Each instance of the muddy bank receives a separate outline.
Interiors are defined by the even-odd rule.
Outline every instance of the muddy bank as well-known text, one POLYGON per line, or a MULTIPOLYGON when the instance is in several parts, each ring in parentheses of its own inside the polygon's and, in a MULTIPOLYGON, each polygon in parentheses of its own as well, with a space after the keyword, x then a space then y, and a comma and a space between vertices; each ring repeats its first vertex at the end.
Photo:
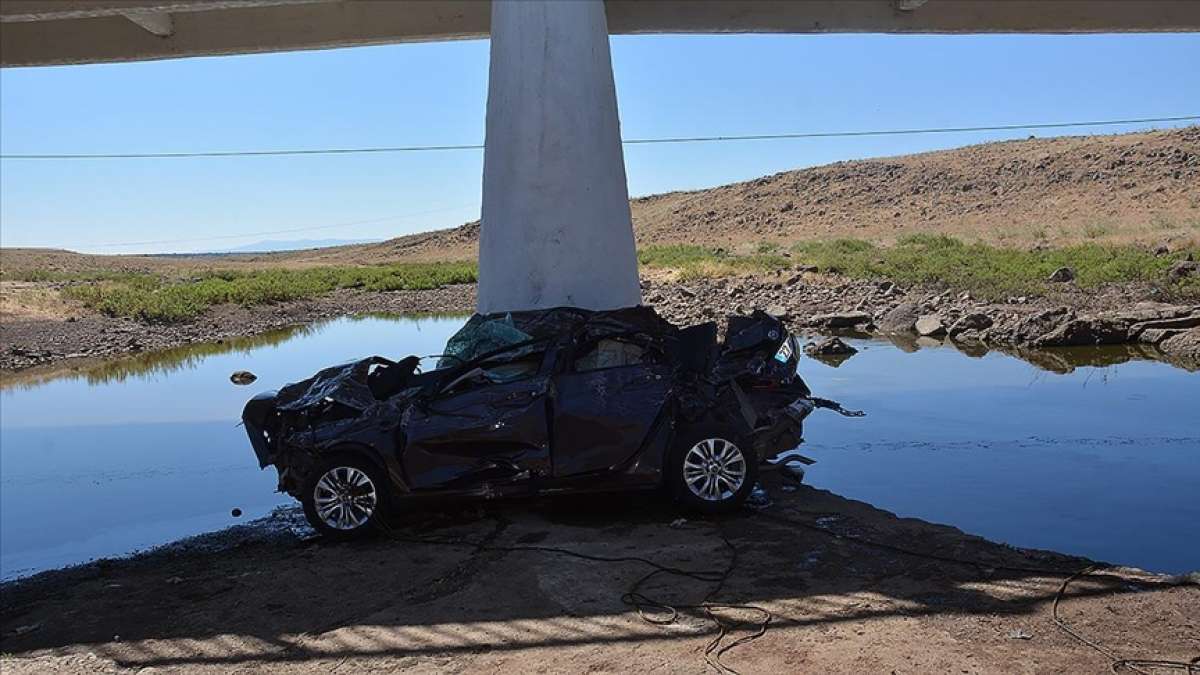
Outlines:
POLYGON ((97 313, 80 311, 67 320, 27 319, 4 319, 0 326, 0 370, 13 370, 56 363, 67 359, 104 358, 195 343, 216 342, 236 337, 256 335, 277 329, 345 316, 376 313, 399 314, 466 314, 474 310, 474 285, 456 285, 428 291, 400 291, 384 293, 341 290, 314 299, 250 307, 226 305, 211 310, 195 321, 173 324, 158 324, 135 320, 108 317, 97 313))
POLYGON ((760 308, 786 318, 793 330, 826 333, 873 334, 888 336, 900 345, 948 341, 967 353, 997 348, 1024 357, 1034 351, 1065 347, 1099 347, 1123 345, 1191 370, 1200 369, 1200 306, 1195 299, 1172 298, 1153 285, 1123 285, 1084 290, 1064 283, 1061 290, 1041 297, 1012 297, 1000 303, 973 298, 970 293, 931 287, 902 288, 887 280, 852 280, 795 270, 761 276, 700 279, 684 282, 643 281, 643 298, 676 323, 693 323, 760 308))
MULTIPOLYGON (((1000 545, 945 527, 892 514, 806 486, 790 490, 770 479, 771 506, 721 519, 679 519, 677 509, 656 497, 523 500, 416 513, 394 523, 397 537, 348 546, 298 538, 283 528, 240 528, 129 559, 99 562, 0 586, 3 668, 6 673, 132 671, 150 667, 166 671, 223 672, 239 669, 305 673, 344 670, 579 672, 595 669, 694 673, 705 669, 704 649, 718 632, 702 610, 681 608, 677 620, 659 626, 645 621, 621 597, 653 568, 642 562, 601 562, 520 547, 545 547, 604 557, 637 557, 687 570, 731 570, 711 602, 760 607, 772 618, 763 637, 723 653, 722 663, 743 672, 1102 672, 1110 660, 1055 628, 1050 605, 1064 577, 1090 563, 1076 558, 1000 545)), ((1129 571, 1130 579, 1090 578, 1071 583, 1059 611, 1072 627, 1122 656, 1190 660, 1200 651, 1192 610, 1200 600, 1200 587, 1163 584, 1164 577, 1129 571)), ((695 605, 713 590, 714 582, 660 574, 639 589, 651 599, 674 606, 695 605)), ((716 608, 722 619, 747 621, 721 644, 752 633, 765 615, 754 609, 716 608)))
MULTIPOLYGON (((1167 296, 1151 285, 1130 285, 1081 290, 1068 283, 1059 291, 1043 297, 1013 297, 1004 302, 986 302, 962 293, 934 288, 901 288, 889 281, 852 280, 791 269, 770 275, 677 281, 653 277, 642 282, 644 300, 673 322, 687 324, 760 309, 784 316, 795 331, 887 335, 902 345, 948 341, 967 352, 996 348, 1053 363, 1053 347, 1122 345, 1143 358, 1162 358, 1190 370, 1200 369, 1200 304, 1167 296)), ((209 311, 198 320, 179 324, 155 324, 79 311, 67 320, 5 318, 0 325, 0 369, 9 371, 85 358, 95 359, 195 343, 215 342, 343 316, 376 313, 419 313, 468 314, 474 310, 475 286, 461 285, 428 291, 372 292, 341 290, 316 299, 252 307, 224 306, 209 311)))

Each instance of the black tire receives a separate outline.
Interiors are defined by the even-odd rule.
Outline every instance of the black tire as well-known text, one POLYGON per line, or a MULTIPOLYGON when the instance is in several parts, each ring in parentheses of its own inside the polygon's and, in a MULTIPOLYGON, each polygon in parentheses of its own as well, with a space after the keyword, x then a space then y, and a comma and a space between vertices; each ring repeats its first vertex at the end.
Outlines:
POLYGON ((376 534, 386 514, 389 503, 389 491, 382 472, 366 458, 351 452, 330 454, 316 463, 303 485, 301 497, 304 513, 310 525, 326 538, 341 541, 361 539, 376 534), (349 501, 341 504, 317 503, 338 496, 329 490, 331 483, 343 488, 349 501), (368 514, 367 502, 368 491, 372 497, 368 514), (322 517, 322 507, 329 518, 322 517), (327 476, 331 477, 326 483, 321 482, 327 476))
POLYGON ((675 499, 690 510, 708 514, 725 513, 735 510, 742 505, 753 489, 758 480, 758 460, 747 440, 725 425, 698 425, 693 427, 681 429, 675 440, 667 463, 666 486, 675 499), (707 474, 696 474, 695 469, 693 449, 703 454, 703 450, 697 446, 711 441, 710 450, 713 455, 724 454, 731 471, 735 464, 729 455, 729 447, 740 456, 744 469, 741 480, 732 490, 726 473, 725 483, 721 482, 721 471, 713 473, 715 483, 720 490, 708 497, 704 496, 707 474), (685 461, 690 465, 685 476, 685 461), (693 480, 689 483, 689 477, 701 476, 693 480))

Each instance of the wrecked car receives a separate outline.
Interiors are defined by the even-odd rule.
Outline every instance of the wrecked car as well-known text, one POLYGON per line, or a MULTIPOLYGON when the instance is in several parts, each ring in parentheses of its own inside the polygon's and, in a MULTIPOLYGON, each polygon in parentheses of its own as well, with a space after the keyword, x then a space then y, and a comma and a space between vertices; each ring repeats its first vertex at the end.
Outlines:
POLYGON ((754 488, 760 468, 805 460, 795 454, 806 417, 817 407, 841 408, 832 402, 814 397, 798 373, 799 344, 778 319, 762 312, 729 318, 723 341, 714 322, 678 329, 646 306, 609 311, 562 308, 473 317, 449 342, 436 367, 422 372, 417 355, 394 361, 377 356, 322 370, 311 378, 253 398, 244 408, 243 421, 261 468, 276 467, 280 490, 298 498, 311 525, 325 536, 347 539, 369 532, 398 502, 429 497, 484 497, 665 488, 686 507, 709 513, 736 508, 754 488))

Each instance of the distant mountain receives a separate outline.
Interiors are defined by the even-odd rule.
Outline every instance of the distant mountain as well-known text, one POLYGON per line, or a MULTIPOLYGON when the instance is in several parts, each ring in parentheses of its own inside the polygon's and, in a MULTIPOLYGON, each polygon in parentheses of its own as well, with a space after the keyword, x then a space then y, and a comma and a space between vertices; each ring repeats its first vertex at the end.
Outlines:
POLYGON ((289 251, 372 243, 383 241, 379 238, 373 239, 316 239, 294 240, 265 240, 233 248, 209 252, 212 253, 257 253, 289 251))

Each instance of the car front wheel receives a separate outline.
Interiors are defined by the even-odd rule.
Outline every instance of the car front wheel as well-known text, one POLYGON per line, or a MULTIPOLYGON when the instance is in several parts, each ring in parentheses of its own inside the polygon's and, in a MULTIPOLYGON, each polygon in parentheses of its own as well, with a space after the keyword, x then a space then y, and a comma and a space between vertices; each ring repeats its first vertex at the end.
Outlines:
POLYGON ((676 499, 691 509, 707 513, 727 512, 740 506, 749 495, 757 480, 757 461, 748 443, 725 430, 717 428, 701 428, 681 435, 669 463, 669 484, 676 499))
POLYGON ((319 462, 310 474, 302 493, 302 502, 307 520, 321 534, 332 539, 343 540, 357 539, 374 533, 386 506, 386 488, 376 468, 362 458, 349 454, 338 454, 319 462))

